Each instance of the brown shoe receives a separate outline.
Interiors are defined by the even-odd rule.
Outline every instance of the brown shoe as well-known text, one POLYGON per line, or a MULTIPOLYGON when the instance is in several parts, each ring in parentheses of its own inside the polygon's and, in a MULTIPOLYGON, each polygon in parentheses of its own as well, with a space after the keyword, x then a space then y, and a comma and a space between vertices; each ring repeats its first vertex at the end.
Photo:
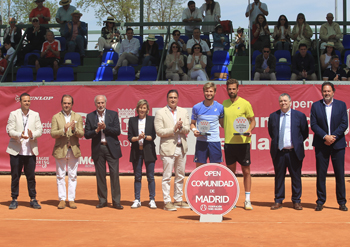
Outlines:
POLYGON ((301 204, 302 203, 293 203, 293 208, 296 210, 302 210, 303 208, 301 204))
POLYGON ((69 201, 69 207, 72 209, 76 209, 77 207, 74 201, 69 201))
POLYGON ((282 208, 282 203, 275 203, 272 207, 271 205, 271 210, 276 210, 282 208))
POLYGON ((66 206, 66 204, 64 200, 61 200, 58 205, 58 209, 64 209, 66 206))

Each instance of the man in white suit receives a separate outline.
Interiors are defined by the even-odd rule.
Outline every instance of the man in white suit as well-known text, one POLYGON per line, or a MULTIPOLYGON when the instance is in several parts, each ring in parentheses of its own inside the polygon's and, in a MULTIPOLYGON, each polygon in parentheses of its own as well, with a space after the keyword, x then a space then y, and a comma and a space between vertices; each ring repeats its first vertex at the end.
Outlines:
POLYGON ((18 206, 17 198, 19 193, 19 181, 23 167, 27 180, 28 190, 30 198, 30 206, 36 209, 42 208, 36 200, 35 177, 36 157, 38 154, 37 138, 42 135, 42 126, 39 115, 37 112, 30 110, 30 95, 24 92, 20 97, 21 108, 11 112, 8 121, 6 128, 7 133, 11 138, 8 146, 6 152, 10 154, 11 178, 12 176, 11 187, 11 193, 12 201, 8 209, 16 209, 18 206))
POLYGON ((162 185, 164 204, 164 210, 171 211, 175 211, 179 208, 189 208, 189 205, 182 200, 183 192, 183 186, 185 174, 186 156, 188 149, 186 138, 186 136, 190 131, 189 117, 186 109, 177 106, 178 102, 178 94, 177 90, 170 90, 167 95, 167 99, 168 105, 156 112, 154 123, 156 132, 160 139, 160 155, 163 162, 163 172, 162 185), (170 183, 173 169, 175 170, 174 193, 174 203, 171 202, 170 191, 170 183))

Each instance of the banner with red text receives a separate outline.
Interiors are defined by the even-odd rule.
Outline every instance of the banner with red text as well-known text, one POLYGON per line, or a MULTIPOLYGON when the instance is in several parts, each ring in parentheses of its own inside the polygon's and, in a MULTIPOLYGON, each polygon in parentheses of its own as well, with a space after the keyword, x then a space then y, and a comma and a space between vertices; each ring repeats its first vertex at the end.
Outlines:
MULTIPOLYGON (((50 134, 52 116, 61 110, 61 98, 63 94, 69 94, 73 96, 74 100, 73 110, 82 115, 85 124, 86 115, 95 110, 94 97, 98 94, 104 94, 107 98, 107 109, 118 111, 121 128, 121 134, 119 138, 123 156, 120 160, 120 173, 133 173, 132 166, 129 161, 130 143, 127 139, 129 117, 135 116, 136 103, 141 99, 146 99, 149 103, 151 109, 149 114, 154 116, 156 111, 167 104, 167 92, 171 89, 177 89, 179 93, 179 100, 178 105, 187 109, 191 118, 191 107, 204 99, 202 85, 197 85, 103 85, 99 86, 47 86, 15 87, 2 87, 0 92, 1 98, 0 128, 2 135, 0 142, 0 171, 10 171, 9 155, 5 152, 10 138, 6 133, 6 124, 10 112, 20 108, 19 97, 24 91, 31 95, 31 109, 40 113, 43 130, 43 134, 38 140, 39 150, 36 172, 50 172, 55 171, 55 160, 52 155, 54 140, 50 134)), ((292 108, 305 113, 309 121, 310 111, 312 103, 322 98, 319 85, 240 85, 238 95, 250 101, 254 110, 256 121, 256 127, 253 132, 251 146, 251 172, 257 174, 273 174, 274 171, 269 151, 270 147, 270 140, 267 127, 268 118, 271 113, 279 109, 278 97, 282 93, 290 93, 292 100, 292 108)), ((94 171, 94 165, 91 159, 91 141, 81 137, 80 144, 82 154, 78 171, 94 171)), ((316 174, 314 151, 312 146, 313 134, 310 128, 309 138, 305 142, 306 156, 303 163, 303 174, 316 174)), ((195 167, 193 160, 196 139, 191 131, 188 136, 189 150, 187 156, 186 172, 191 172, 195 167)), ((336 87, 335 98, 349 103, 350 86, 343 85, 336 87)), ((218 85, 215 100, 221 103, 228 97, 225 85, 218 85)), ((350 175, 350 155, 346 147, 346 157, 345 172, 350 175)), ((162 172, 162 163, 158 155, 155 172, 162 172)), ((159 137, 155 139, 157 154, 159 153, 159 137)), ((224 140, 224 132, 222 128, 220 132, 223 148, 224 140)), ((346 139, 348 147, 350 139, 347 134, 346 139)))

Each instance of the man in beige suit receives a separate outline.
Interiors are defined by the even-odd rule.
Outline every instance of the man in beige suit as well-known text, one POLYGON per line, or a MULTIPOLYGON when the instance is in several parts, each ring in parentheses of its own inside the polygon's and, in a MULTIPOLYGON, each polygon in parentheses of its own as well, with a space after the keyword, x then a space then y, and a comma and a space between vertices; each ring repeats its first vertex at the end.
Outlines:
POLYGON ((64 209, 66 206, 66 187, 65 183, 66 167, 68 165, 68 194, 69 208, 76 209, 77 207, 74 201, 75 197, 77 181, 77 172, 79 160, 81 154, 79 146, 79 138, 84 136, 82 117, 78 114, 72 111, 73 99, 71 95, 63 95, 61 101, 62 111, 54 115, 52 119, 51 136, 56 139, 52 155, 55 157, 56 165, 56 174, 58 193, 59 200, 58 209, 64 209))
POLYGON ((168 105, 156 112, 154 123, 156 132, 160 139, 160 155, 163 162, 163 174, 162 185, 164 204, 164 210, 175 211, 179 208, 189 208, 189 205, 182 200, 183 192, 183 186, 185 174, 186 154, 188 150, 186 136, 190 131, 190 126, 188 113, 186 109, 177 106, 178 100, 178 94, 177 90, 170 90, 167 95, 167 99, 168 105), (174 193, 174 203, 171 202, 170 191, 170 183, 173 169, 175 170, 174 193))
POLYGON ((36 183, 35 179, 36 157, 38 154, 37 138, 42 135, 42 127, 39 114, 35 111, 29 110, 30 106, 30 95, 24 92, 20 97, 21 108, 11 112, 7 123, 6 130, 11 139, 7 148, 6 152, 10 154, 11 178, 11 193, 12 201, 8 209, 16 209, 18 206, 17 198, 19 194, 19 181, 23 167, 27 179, 28 191, 31 199, 30 206, 36 209, 40 209, 41 207, 36 199, 36 189, 35 187, 36 183))

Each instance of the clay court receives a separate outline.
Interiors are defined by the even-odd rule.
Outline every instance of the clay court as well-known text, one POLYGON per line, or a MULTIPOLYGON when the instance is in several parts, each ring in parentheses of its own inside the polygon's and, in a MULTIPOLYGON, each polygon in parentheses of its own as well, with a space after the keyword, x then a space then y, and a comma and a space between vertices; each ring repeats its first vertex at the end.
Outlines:
MULTIPOLYGON (((316 196, 316 177, 302 177, 303 187, 302 204, 304 209, 300 211, 294 210, 290 201, 290 178, 286 178, 286 199, 282 209, 271 212, 270 207, 273 203, 274 193, 274 177, 253 177, 252 198, 253 211, 247 211, 243 209, 244 193, 241 189, 236 209, 225 215, 222 223, 200 223, 198 215, 189 209, 179 209, 175 212, 163 211, 163 207, 160 176, 156 176, 156 199, 158 210, 148 208, 148 194, 145 176, 141 193, 142 208, 130 209, 133 199, 133 176, 121 176, 122 204, 125 210, 117 210, 110 207, 99 209, 94 208, 98 204, 96 188, 96 181, 94 176, 79 176, 78 181, 76 201, 78 208, 74 210, 67 207, 61 211, 57 209, 58 200, 55 176, 37 176, 37 198, 42 206, 42 210, 36 210, 29 207, 29 199, 26 186, 26 180, 23 175, 20 184, 19 208, 15 210, 9 210, 10 199, 10 175, 1 175, 0 180, 0 246, 348 246, 349 242, 350 222, 350 213, 340 211, 336 202, 334 177, 329 177, 327 181, 327 200, 324 210, 320 212, 314 212, 316 196)), ((349 194, 350 188, 350 178, 346 176, 346 186, 349 194)), ((242 188, 242 177, 237 178, 242 188)))

